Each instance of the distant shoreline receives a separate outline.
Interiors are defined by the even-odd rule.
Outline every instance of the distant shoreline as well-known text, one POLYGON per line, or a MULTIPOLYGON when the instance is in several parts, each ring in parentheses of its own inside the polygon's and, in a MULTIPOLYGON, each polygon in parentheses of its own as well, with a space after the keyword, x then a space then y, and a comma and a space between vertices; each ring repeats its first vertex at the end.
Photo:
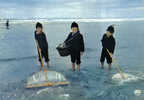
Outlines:
MULTIPOLYGON (((38 21, 46 23, 59 22, 70 22, 74 21, 79 22, 115 22, 130 21, 144 21, 144 18, 119 18, 115 19, 117 18, 113 19, 112 18, 106 19, 74 19, 76 18, 72 19, 49 19, 43 18, 45 19, 39 18, 41 19, 9 19, 10 21, 10 23, 16 23, 14 24, 19 23, 34 23, 38 21)), ((0 19, 0 23, 5 23, 7 19, 0 19)))

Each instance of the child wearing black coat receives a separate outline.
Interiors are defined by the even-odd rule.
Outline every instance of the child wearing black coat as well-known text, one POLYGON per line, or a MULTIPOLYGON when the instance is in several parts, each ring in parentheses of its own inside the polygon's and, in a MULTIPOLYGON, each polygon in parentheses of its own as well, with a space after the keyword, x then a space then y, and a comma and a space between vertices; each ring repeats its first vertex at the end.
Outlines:
POLYGON ((77 68, 79 72, 80 71, 81 57, 84 51, 84 44, 83 35, 80 33, 78 24, 75 22, 74 21, 71 25, 72 32, 70 33, 65 41, 66 44, 69 45, 70 45, 70 53, 72 65, 72 70, 75 71, 75 62, 77 64, 77 68), (72 37, 73 39, 70 41, 69 41, 72 37))
POLYGON ((103 49, 102 47, 101 58, 100 59, 102 70, 104 67, 104 63, 106 57, 107 62, 109 65, 109 69, 111 69, 112 57, 113 53, 114 54, 115 47, 116 41, 115 43, 115 38, 113 36, 114 32, 114 27, 112 25, 108 27, 107 30, 106 34, 104 34, 102 40, 101 39, 102 45, 103 49), (110 51, 110 55, 109 53, 110 51))
MULTIPOLYGON (((35 39, 37 44, 37 50, 39 49, 41 53, 42 59, 44 56, 45 59, 46 64, 47 62, 47 67, 49 67, 49 59, 48 48, 48 44, 46 36, 44 32, 43 31, 43 27, 41 23, 37 22, 36 27, 35 35, 35 39)), ((42 68, 44 66, 42 62, 41 62, 39 50, 38 52, 39 56, 39 60, 41 64, 42 68)))

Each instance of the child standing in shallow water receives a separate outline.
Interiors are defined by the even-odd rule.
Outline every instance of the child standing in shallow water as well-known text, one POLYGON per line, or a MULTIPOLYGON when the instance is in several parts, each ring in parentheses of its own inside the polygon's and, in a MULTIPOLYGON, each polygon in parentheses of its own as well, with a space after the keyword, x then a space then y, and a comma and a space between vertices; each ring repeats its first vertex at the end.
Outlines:
POLYGON ((69 45, 70 45, 70 53, 72 65, 72 70, 75 71, 75 62, 77 64, 77 68, 79 72, 80 71, 81 57, 84 51, 84 42, 82 34, 80 33, 78 24, 75 22, 74 21, 71 25, 72 32, 70 33, 65 41, 66 44, 69 45), (73 39, 70 41, 68 40, 73 39))
POLYGON ((112 59, 112 55, 114 54, 115 44, 116 44, 115 39, 113 36, 114 32, 114 28, 112 25, 108 27, 107 30, 106 34, 104 34, 102 40, 101 39, 103 49, 102 47, 102 49, 100 61, 101 63, 101 67, 103 70, 104 66, 105 57, 109 66, 109 69, 111 69, 112 59), (109 50, 110 54, 108 52, 109 50))
POLYGON ((48 44, 45 33, 43 31, 43 27, 41 23, 37 22, 36 27, 35 35, 35 39, 37 44, 37 48, 39 56, 39 60, 41 64, 42 68, 44 66, 40 58, 40 55, 39 50, 40 50, 42 58, 44 57, 45 59, 46 64, 47 62, 47 67, 49 67, 49 61, 48 48, 48 44))

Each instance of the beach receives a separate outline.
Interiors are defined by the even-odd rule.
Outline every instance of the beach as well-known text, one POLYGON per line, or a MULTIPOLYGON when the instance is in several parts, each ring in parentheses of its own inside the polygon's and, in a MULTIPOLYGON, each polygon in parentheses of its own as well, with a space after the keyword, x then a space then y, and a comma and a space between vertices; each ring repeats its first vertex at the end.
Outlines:
POLYGON ((88 21, 79 21, 80 31, 83 35, 85 43, 85 51, 82 57, 81 72, 72 72, 71 66, 70 57, 60 57, 56 49, 56 46, 63 42, 71 31, 70 24, 71 26, 71 21, 64 21, 44 22, 43 24, 45 33, 47 37, 49 48, 50 63, 50 67, 48 70, 56 71, 61 73, 72 83, 69 85, 63 86, 49 87, 29 89, 25 89, 26 82, 28 77, 32 76, 34 72, 39 72, 40 66, 38 59, 36 45, 34 38, 35 24, 37 22, 15 23, 10 24, 9 30, 5 28, 4 24, 0 24, 0 81, 0 100, 63 100, 144 100, 144 94, 137 96, 134 95, 134 90, 139 89, 144 91, 143 81, 144 83, 144 73, 143 75, 144 67, 144 52, 143 54, 144 48, 143 42, 144 38, 144 21, 138 20, 134 21, 108 21, 104 22, 88 21), (100 58, 102 46, 101 43, 101 39, 107 28, 110 24, 115 24, 115 30, 114 36, 116 39, 116 46, 115 50, 114 57, 117 61, 123 72, 133 75, 140 78, 135 81, 131 81, 120 84, 120 82, 115 82, 112 78, 112 76, 118 73, 114 65, 110 72, 106 63, 105 62, 105 67, 102 71, 100 64, 100 58))

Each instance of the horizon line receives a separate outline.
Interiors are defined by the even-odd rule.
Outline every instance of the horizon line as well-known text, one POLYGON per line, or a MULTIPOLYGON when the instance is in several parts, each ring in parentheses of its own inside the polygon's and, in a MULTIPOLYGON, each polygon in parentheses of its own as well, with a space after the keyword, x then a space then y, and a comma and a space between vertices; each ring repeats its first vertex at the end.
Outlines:
POLYGON ((129 21, 140 21, 144 20, 144 18, 35 18, 33 19, 0 19, 0 23, 2 23, 6 21, 7 20, 9 20, 13 23, 17 23, 30 22, 34 22, 38 21, 45 22, 70 22, 74 21, 79 22, 114 22, 129 21))

